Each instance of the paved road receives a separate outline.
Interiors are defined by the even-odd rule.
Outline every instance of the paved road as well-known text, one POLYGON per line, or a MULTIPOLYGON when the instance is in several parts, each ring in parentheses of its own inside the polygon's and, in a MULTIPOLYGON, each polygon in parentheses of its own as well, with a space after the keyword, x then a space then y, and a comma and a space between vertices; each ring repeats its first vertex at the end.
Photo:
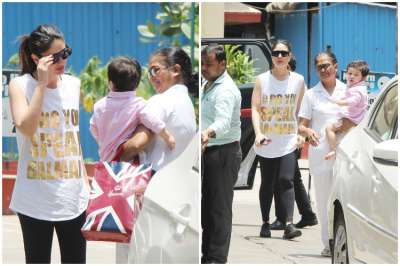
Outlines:
MULTIPOLYGON (((261 263, 265 264, 274 263, 281 263, 290 264, 294 263, 311 264, 325 264, 330 263, 330 258, 320 256, 322 245, 320 239, 320 227, 319 225, 302 229, 302 236, 291 241, 282 239, 283 231, 272 231, 272 237, 267 239, 259 237, 261 221, 261 216, 258 198, 258 193, 260 182, 260 174, 258 169, 256 176, 255 182, 253 190, 241 190, 235 191, 233 207, 233 228, 230 251, 228 259, 228 263, 261 263)), ((302 170, 303 181, 307 189, 308 179, 308 171, 302 170)), ((300 159, 300 168, 308 168, 307 161, 300 159)), ((300 218, 295 205, 294 221, 297 222, 300 218)), ((274 207, 272 207, 270 217, 271 222, 275 220, 274 215, 274 207)), ((315 198, 311 189, 311 199, 315 198)), ((315 205, 313 202, 313 209, 315 212, 315 205)))

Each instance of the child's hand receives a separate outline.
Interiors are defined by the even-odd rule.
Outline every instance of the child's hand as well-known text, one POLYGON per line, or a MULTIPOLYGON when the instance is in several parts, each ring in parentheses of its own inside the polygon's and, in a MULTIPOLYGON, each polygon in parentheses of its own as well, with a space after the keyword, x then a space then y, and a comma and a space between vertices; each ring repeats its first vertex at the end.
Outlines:
POLYGON ((167 142, 166 140, 167 144, 170 149, 171 150, 173 150, 174 149, 176 145, 175 138, 171 135, 170 135, 167 140, 167 142))
POLYGON ((336 99, 335 99, 331 96, 327 98, 329 99, 328 100, 331 102, 336 104, 336 99))

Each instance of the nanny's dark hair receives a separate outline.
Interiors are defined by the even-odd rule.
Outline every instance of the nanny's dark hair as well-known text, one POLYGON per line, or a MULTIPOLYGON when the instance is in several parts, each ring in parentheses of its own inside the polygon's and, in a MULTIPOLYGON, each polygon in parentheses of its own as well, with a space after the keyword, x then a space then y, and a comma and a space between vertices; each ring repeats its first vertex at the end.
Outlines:
POLYGON ((108 79, 114 84, 114 90, 119 92, 130 91, 134 91, 138 86, 140 82, 141 78, 141 67, 139 63, 136 59, 132 59, 124 56, 120 56, 113 59, 109 64, 107 68, 108 75, 108 79))
POLYGON ((65 40, 63 35, 56 26, 43 24, 38 26, 37 28, 28 35, 24 35, 20 37, 21 44, 19 50, 19 59, 21 67, 22 74, 29 73, 31 74, 37 70, 37 66, 31 57, 32 53, 39 57, 50 48, 54 40, 58 39, 65 40))
POLYGON ((319 57, 324 55, 329 57, 331 60, 333 64, 337 64, 337 59, 335 55, 332 51, 328 50, 326 51, 324 51, 317 54, 314 59, 314 63, 315 67, 317 65, 317 61, 319 57))
POLYGON ((196 95, 198 94, 198 75, 192 73, 192 68, 191 59, 183 49, 178 47, 170 47, 168 48, 162 48, 154 52, 151 56, 151 58, 158 56, 162 58, 160 63, 167 67, 172 67, 177 64, 181 67, 181 75, 184 83, 188 88, 189 92, 196 95))

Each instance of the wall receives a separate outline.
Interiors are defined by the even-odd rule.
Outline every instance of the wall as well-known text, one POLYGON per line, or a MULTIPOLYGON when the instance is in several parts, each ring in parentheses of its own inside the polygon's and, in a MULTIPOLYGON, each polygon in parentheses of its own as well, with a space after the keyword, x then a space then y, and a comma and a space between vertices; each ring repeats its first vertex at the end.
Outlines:
POLYGON ((201 19, 202 23, 201 32, 201 38, 224 38, 224 3, 201 3, 201 19))
POLYGON ((365 60, 369 63, 371 71, 376 72, 386 72, 397 73, 397 9, 391 6, 378 5, 358 3, 340 3, 336 2, 331 4, 321 3, 319 12, 306 12, 307 7, 304 3, 297 7, 297 11, 289 14, 275 14, 275 22, 274 35, 280 38, 286 38, 292 43, 294 52, 297 58, 298 72, 302 74, 308 82, 308 86, 314 86, 318 81, 315 71, 314 64, 314 58, 317 53, 326 49, 327 45, 330 45, 338 60, 339 66, 339 72, 345 69, 348 63, 356 59, 361 59, 365 60), (299 10, 304 10, 304 12, 299 12, 299 10), (311 16, 310 20, 307 16, 311 16), (308 35, 310 39, 308 43, 308 35))

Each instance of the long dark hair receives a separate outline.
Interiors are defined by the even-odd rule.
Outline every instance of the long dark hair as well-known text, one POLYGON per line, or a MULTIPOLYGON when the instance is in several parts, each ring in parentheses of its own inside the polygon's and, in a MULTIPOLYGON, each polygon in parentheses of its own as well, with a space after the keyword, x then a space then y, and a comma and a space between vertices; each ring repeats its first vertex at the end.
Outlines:
POLYGON ((151 58, 155 56, 160 56, 163 58, 161 63, 167 67, 171 67, 177 64, 181 66, 181 70, 183 82, 187 86, 190 93, 196 97, 198 96, 198 74, 194 73, 193 75, 192 70, 191 59, 184 50, 178 47, 172 47, 168 48, 163 48, 158 50, 151 55, 151 58))
POLYGON ((21 44, 19 50, 19 57, 22 73, 22 74, 29 73, 31 74, 37 70, 37 66, 31 57, 32 53, 40 57, 42 53, 43 53, 49 49, 54 40, 59 39, 64 40, 64 36, 58 29, 56 26, 43 24, 45 25, 40 25, 33 31, 28 35, 24 35, 20 37, 21 44))

